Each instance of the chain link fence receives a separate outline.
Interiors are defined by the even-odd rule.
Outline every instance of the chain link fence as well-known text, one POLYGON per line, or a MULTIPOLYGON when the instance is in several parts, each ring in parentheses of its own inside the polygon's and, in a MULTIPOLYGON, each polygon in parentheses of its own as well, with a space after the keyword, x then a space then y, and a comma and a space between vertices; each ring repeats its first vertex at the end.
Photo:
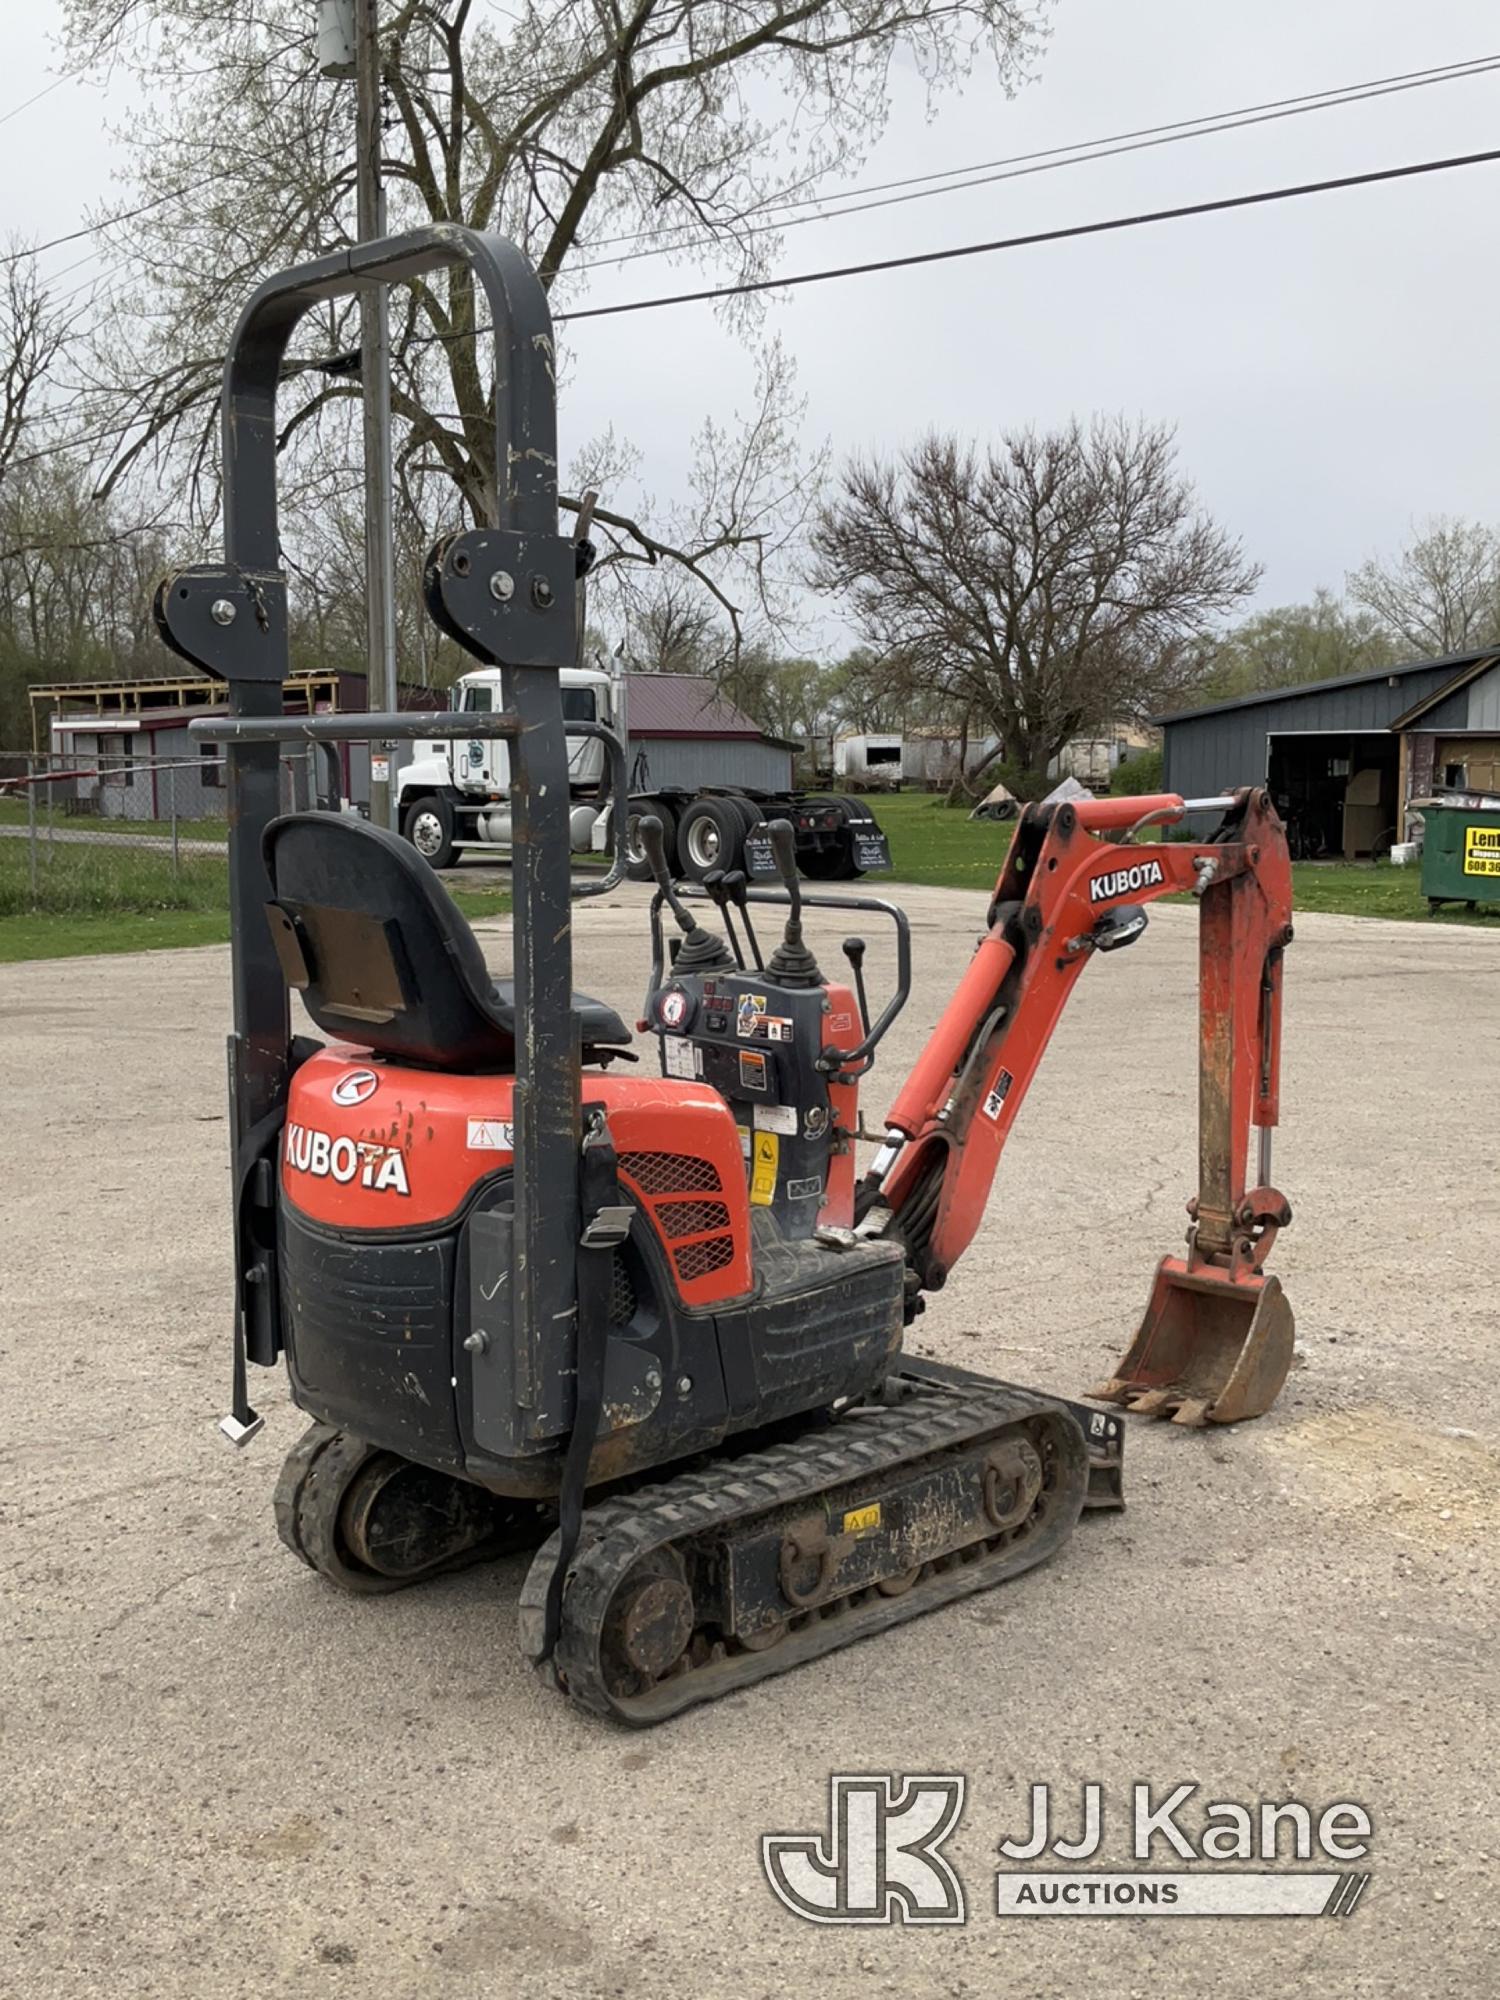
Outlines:
MULTIPOLYGON (((0 751, 0 916, 37 912, 80 914, 172 910, 224 910, 227 906, 225 758, 216 746, 204 746, 202 754, 142 755, 129 733, 101 741, 97 755, 82 757, 0 751)), ((317 802, 318 772, 311 746, 282 757, 283 809, 301 809, 317 802)))

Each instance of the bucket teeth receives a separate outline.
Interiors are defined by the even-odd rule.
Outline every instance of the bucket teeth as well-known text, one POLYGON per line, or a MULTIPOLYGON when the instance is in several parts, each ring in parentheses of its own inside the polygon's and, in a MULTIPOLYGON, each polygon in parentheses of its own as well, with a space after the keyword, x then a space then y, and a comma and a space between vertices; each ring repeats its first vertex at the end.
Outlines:
POLYGON ((1199 1399, 1188 1399, 1180 1402, 1171 1419, 1173 1423, 1187 1427, 1203 1427, 1209 1420, 1209 1405, 1207 1401, 1199 1399))
POLYGON ((1145 1416, 1155 1416, 1165 1414, 1177 1401, 1169 1390, 1151 1390, 1133 1397, 1127 1403, 1128 1409, 1133 1413, 1145 1416))
POLYGON ((1272 1405, 1285 1379, 1293 1353, 1293 1316, 1276 1278, 1257 1274, 1248 1280, 1169 1258, 1159 1266, 1145 1314, 1118 1371, 1091 1392, 1092 1399, 1117 1404, 1140 1416, 1168 1418, 1184 1428, 1237 1422, 1260 1415, 1272 1405))

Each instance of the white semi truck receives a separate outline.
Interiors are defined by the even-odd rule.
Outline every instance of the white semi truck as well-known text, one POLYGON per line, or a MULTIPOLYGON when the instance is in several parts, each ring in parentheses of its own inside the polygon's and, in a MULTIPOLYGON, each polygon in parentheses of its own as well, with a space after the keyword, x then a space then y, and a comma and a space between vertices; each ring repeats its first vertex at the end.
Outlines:
MULTIPOLYGON (((745 836, 766 820, 785 817, 794 827, 800 871, 813 880, 847 880, 890 865, 885 836, 866 807, 857 798, 705 785, 699 791, 677 786, 630 793, 627 820, 628 871, 633 879, 648 880, 650 872, 639 836, 640 821, 651 814, 661 820, 672 874, 699 881, 713 871, 747 867, 745 836)), ((401 830, 435 868, 450 867, 466 855, 508 851, 511 840, 508 748, 501 739, 420 740, 396 779, 401 830)), ((596 737, 578 734, 570 755, 571 834, 574 853, 603 853, 609 847, 606 748, 596 737)), ((602 724, 629 746, 624 678, 595 669, 571 668, 559 673, 565 722, 602 724)), ((502 704, 500 669, 478 668, 456 680, 451 705, 459 713, 490 713, 502 704)))

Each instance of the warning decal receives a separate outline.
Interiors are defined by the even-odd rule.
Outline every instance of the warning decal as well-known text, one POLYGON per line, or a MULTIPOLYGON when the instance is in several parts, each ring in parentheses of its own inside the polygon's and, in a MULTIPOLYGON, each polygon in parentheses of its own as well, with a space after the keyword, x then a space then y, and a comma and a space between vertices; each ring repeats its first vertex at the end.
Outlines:
POLYGON ((752 1039, 762 1030, 767 1002, 765 995, 746 992, 739 996, 736 1009, 736 1032, 739 1039, 752 1039))
POLYGON ((744 1088, 762 1091, 767 1090, 767 1057, 763 1054, 751 1051, 740 1051, 738 1061, 740 1085, 744 1088))
POLYGON ((753 1136, 752 1164, 749 1197, 752 1205, 771 1206, 775 1195, 779 1162, 779 1136, 765 1131, 754 1131, 753 1136))
POLYGON ((985 1099, 983 1108, 986 1116, 997 1122, 1014 1080, 1012 1074, 1008 1069, 1002 1068, 994 1086, 985 1099))
POLYGON ((662 1037, 663 1072, 667 1076, 683 1080, 694 1080, 702 1074, 702 1060, 700 1048, 690 1040, 672 1037, 662 1037))
POLYGON ((1465 829, 1463 872, 1468 875, 1492 877, 1500 877, 1500 827, 1469 825, 1465 829))

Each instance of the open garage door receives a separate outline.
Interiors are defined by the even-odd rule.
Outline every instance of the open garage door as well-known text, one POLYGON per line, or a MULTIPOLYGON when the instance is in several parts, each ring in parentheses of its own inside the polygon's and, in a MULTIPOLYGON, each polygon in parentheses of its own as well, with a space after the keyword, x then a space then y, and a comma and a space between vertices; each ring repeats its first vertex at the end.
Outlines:
POLYGON ((1369 859, 1387 851, 1394 836, 1398 813, 1399 738, 1386 730, 1363 732, 1274 733, 1269 740, 1268 784, 1279 813, 1287 824, 1293 859, 1369 859))

